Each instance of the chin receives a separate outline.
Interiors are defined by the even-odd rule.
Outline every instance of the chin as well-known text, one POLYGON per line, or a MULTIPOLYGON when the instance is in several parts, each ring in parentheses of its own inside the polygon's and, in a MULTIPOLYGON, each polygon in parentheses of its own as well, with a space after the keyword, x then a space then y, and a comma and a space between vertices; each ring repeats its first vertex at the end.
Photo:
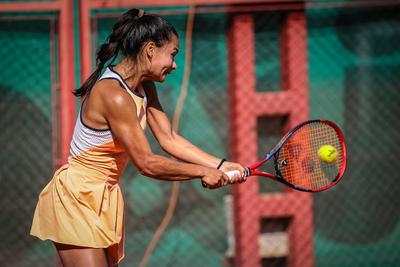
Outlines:
POLYGON ((158 82, 160 82, 161 83, 165 81, 166 77, 166 75, 162 75, 164 76, 159 77, 158 82))

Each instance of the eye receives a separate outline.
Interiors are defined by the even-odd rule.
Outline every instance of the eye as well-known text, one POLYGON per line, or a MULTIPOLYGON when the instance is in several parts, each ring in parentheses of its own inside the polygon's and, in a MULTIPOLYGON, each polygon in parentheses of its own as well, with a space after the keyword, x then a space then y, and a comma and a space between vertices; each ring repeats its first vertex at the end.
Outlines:
POLYGON ((176 48, 172 50, 174 51, 171 52, 172 59, 173 58, 178 54, 178 50, 176 48))

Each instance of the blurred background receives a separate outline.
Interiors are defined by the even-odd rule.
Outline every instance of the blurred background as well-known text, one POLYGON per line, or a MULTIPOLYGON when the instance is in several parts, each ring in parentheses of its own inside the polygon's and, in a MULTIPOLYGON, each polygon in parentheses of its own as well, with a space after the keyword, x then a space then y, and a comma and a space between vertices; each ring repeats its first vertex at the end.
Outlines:
MULTIPOLYGON (((198 181, 171 183, 158 181, 142 176, 130 164, 121 180, 125 195, 126 227, 125 258, 119 266, 242 266, 255 267, 262 266, 295 267, 400 266, 400 196, 399 175, 395 168, 400 149, 400 79, 400 1, 384 0, 308 1, 264 0, 157 0, 108 1, 102 0, 0 1, 0 120, 2 127, 0 138, 0 266, 58 266, 58 260, 50 241, 43 242, 29 235, 30 226, 38 195, 58 167, 67 159, 73 126, 80 103, 71 93, 91 72, 97 47, 106 40, 118 15, 132 7, 164 15, 176 28, 180 37, 180 52, 176 58, 178 69, 162 84, 158 84, 160 101, 170 118, 176 117, 175 126, 181 134, 203 149, 217 156, 247 164, 251 163, 270 150, 287 130, 302 121, 311 118, 324 118, 337 123, 343 130, 348 150, 348 166, 344 178, 336 187, 318 194, 294 192, 275 182, 254 178, 243 184, 214 190, 205 190, 198 181)), ((163 153, 149 132, 149 139, 155 152, 163 153)))

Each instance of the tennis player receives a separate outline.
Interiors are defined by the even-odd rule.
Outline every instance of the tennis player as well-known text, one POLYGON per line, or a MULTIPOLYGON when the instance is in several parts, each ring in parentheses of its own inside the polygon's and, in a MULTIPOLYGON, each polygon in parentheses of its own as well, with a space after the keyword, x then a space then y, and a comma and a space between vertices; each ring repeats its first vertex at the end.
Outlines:
POLYGON ((107 43, 102 45, 97 54, 97 68, 79 89, 75 90, 75 95, 83 98, 73 135, 68 163, 56 171, 52 179, 40 194, 33 220, 31 234, 40 238, 53 241, 64 266, 100 267, 117 265, 124 256, 124 202, 119 182, 120 177, 129 159, 142 175, 166 181, 181 181, 199 178, 209 188, 216 188, 232 183, 242 183, 245 178, 235 177, 230 180, 224 172, 237 169, 242 176, 244 169, 239 163, 229 162, 206 153, 173 131, 170 123, 159 102, 155 82, 163 82, 168 74, 177 68, 174 58, 179 50, 178 35, 172 25, 159 15, 145 14, 143 10, 131 9, 122 15, 114 26, 107 43), (162 148, 177 160, 154 154, 151 149, 145 135, 145 128, 147 123, 162 148), (120 55, 121 60, 115 65, 108 65, 120 55))

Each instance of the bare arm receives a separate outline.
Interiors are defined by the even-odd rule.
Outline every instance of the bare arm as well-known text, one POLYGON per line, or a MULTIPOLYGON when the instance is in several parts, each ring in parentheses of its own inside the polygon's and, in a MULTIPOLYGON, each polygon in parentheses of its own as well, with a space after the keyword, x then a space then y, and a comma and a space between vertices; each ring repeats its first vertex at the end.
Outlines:
POLYGON ((144 132, 140 126, 136 113, 136 106, 130 95, 119 88, 108 88, 102 95, 101 105, 103 106, 104 116, 113 133, 117 139, 125 148, 131 160, 142 175, 164 180, 187 180, 196 178, 200 178, 212 187, 217 187, 226 184, 228 177, 221 171, 194 164, 183 163, 163 156, 154 154, 151 149, 144 132))
MULTIPOLYGON (((191 143, 174 131, 168 118, 162 108, 159 102, 155 86, 152 82, 147 82, 145 86, 148 99, 147 117, 148 123, 155 137, 164 151, 177 158, 184 161, 201 165, 213 168, 216 168, 221 161, 221 159, 207 153, 191 143)), ((241 174, 243 174, 244 168, 239 164, 231 162, 226 162, 221 166, 221 170, 225 171, 234 170, 239 170, 241 174)), ((234 182, 238 182, 236 179, 234 182)))

